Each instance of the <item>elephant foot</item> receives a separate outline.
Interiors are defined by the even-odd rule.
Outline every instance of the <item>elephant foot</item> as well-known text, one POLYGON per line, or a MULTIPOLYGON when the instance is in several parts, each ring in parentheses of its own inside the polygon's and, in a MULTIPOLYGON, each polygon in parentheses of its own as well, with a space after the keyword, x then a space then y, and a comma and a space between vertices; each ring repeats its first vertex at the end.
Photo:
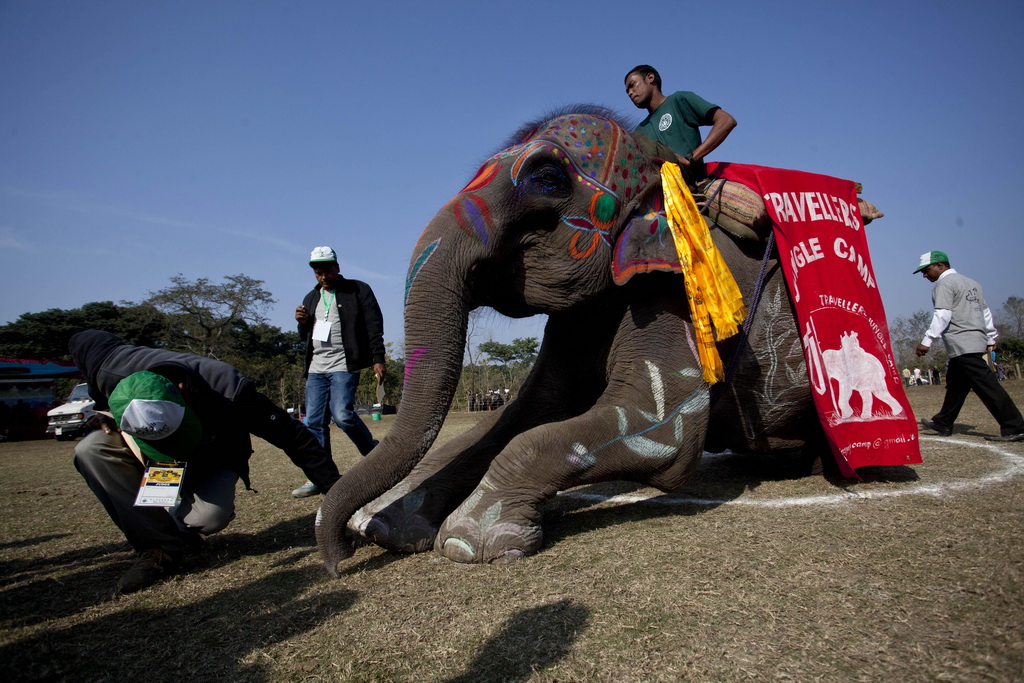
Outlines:
POLYGON ((466 563, 510 564, 538 551, 543 539, 542 527, 537 520, 539 516, 533 508, 510 504, 506 501, 496 500, 486 503, 475 493, 440 526, 434 546, 436 551, 451 560, 466 563))
POLYGON ((374 517, 369 520, 360 534, 366 538, 381 546, 394 551, 408 553, 415 553, 426 552, 432 549, 437 532, 436 526, 431 525, 425 520, 410 517, 405 520, 401 526, 396 527, 387 520, 374 517))
POLYGON ((454 538, 448 538, 440 545, 438 552, 452 561, 468 563, 511 564, 531 553, 527 553, 520 549, 509 549, 504 551, 488 560, 479 559, 476 551, 462 539, 454 538))
POLYGON ((427 493, 421 488, 408 493, 394 489, 356 511, 349 523, 349 527, 358 534, 385 548, 399 552, 412 553, 425 552, 432 549, 443 514, 431 514, 426 503, 427 493))

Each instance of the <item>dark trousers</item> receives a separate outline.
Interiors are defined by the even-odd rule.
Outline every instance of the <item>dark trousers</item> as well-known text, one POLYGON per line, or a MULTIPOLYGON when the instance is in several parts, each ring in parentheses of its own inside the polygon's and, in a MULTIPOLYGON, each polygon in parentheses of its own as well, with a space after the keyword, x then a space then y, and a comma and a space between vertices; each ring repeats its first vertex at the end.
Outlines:
POLYGON ((267 441, 283 451, 321 491, 328 491, 341 475, 330 453, 324 449, 314 435, 305 425, 260 393, 249 383, 234 402, 248 432, 267 441))
POLYGON ((74 464, 111 518, 136 550, 159 549, 179 558, 185 550, 187 532, 215 533, 225 528, 234 517, 234 490, 239 475, 230 469, 187 467, 179 505, 171 508, 153 507, 138 507, 134 505, 145 467, 127 447, 119 432, 108 434, 98 428, 85 436, 75 449, 74 464))
POLYGON ((215 442, 215 453, 197 454, 186 469, 181 504, 172 508, 134 506, 144 470, 143 464, 130 451, 119 433, 106 434, 99 429, 85 436, 75 449, 75 465, 114 522, 137 551, 158 548, 179 557, 185 550, 188 532, 214 533, 225 528, 234 517, 234 489, 240 473, 248 486, 247 461, 251 449, 249 433, 262 438, 285 452, 321 490, 327 491, 340 476, 336 464, 306 427, 246 382, 235 399, 236 419, 246 431, 234 431, 223 441, 215 442), (226 457, 224 451, 233 451, 234 457, 226 457))
POLYGON ((999 424, 1002 436, 1024 433, 1024 418, 1005 390, 998 381, 981 354, 965 354, 950 359, 946 378, 946 391, 942 407, 931 420, 940 427, 952 428, 969 393, 972 389, 999 424))

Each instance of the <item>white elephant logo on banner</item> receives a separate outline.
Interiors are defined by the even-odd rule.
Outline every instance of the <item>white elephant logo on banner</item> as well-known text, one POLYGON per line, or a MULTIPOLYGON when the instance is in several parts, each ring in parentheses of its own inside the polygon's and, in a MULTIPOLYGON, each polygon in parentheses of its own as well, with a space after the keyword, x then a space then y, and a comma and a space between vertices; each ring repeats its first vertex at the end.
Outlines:
POLYGON ((849 402, 854 391, 859 393, 862 405, 859 419, 869 419, 873 417, 872 406, 875 397, 888 405, 893 416, 903 414, 903 407, 890 393, 887 386, 884 366, 878 358, 861 348, 856 331, 841 335, 839 349, 828 349, 821 352, 822 360, 826 373, 838 386, 838 405, 841 419, 845 420, 853 417, 854 412, 849 402))

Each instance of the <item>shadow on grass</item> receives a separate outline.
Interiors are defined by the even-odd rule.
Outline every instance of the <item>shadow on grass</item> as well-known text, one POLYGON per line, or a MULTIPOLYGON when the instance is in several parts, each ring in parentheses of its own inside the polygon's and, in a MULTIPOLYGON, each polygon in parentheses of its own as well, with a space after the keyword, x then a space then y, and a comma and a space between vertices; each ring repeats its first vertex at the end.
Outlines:
POLYGON ((306 514, 301 516, 282 521, 255 533, 231 532, 230 525, 226 531, 209 537, 210 551, 196 556, 192 566, 199 567, 211 567, 234 561, 247 556, 270 554, 295 548, 299 557, 310 554, 316 551, 314 531, 314 514, 306 514))
MULTIPOLYGON (((216 537, 217 547, 220 551, 217 560, 209 564, 207 568, 211 568, 226 561, 232 561, 248 555, 259 554, 248 550, 250 546, 258 547, 260 553, 271 553, 292 548, 301 548, 290 557, 278 561, 273 566, 283 566, 292 564, 318 551, 315 538, 314 525, 315 514, 309 514, 298 518, 285 521, 256 534, 221 534, 216 537)), ((367 547, 378 548, 383 553, 366 559, 345 569, 342 573, 347 576, 368 570, 380 569, 408 555, 404 553, 388 551, 359 536, 351 535, 350 540, 356 548, 367 547)))
MULTIPOLYGON (((106 599, 112 591, 118 575, 110 568, 133 558, 127 543, 108 543, 71 551, 50 557, 30 558, 0 563, 1 585, 0 596, 0 623, 6 628, 21 627, 63 617, 80 612, 106 599)), ((121 571, 128 569, 125 563, 121 571)))
POLYGON ((997 426, 995 431, 979 431, 979 425, 963 422, 961 421, 954 424, 952 431, 953 432, 952 437, 963 436, 975 436, 981 438, 999 433, 997 426))
POLYGON ((49 534, 51 535, 37 537, 30 539, 23 539, 15 541, 0 543, 0 550, 4 550, 14 548, 18 548, 29 547, 70 536, 72 534, 49 534))
POLYGON ((512 616, 501 630, 484 645, 475 659, 464 673, 445 679, 445 683, 470 683, 476 681, 521 681, 530 679, 534 673, 541 671, 565 657, 586 625, 589 614, 586 608, 574 604, 569 600, 562 600, 551 604, 521 611, 512 616))
POLYGON ((298 637, 353 606, 357 593, 345 590, 302 598, 296 597, 314 585, 323 585, 322 574, 316 568, 305 567, 272 572, 244 585, 229 588, 207 598, 169 607, 165 603, 149 608, 144 601, 156 592, 181 590, 172 583, 161 584, 130 598, 141 605, 60 629, 50 629, 0 648, 0 671, 6 680, 63 680, 84 679, 125 680, 260 680, 264 678, 260 664, 245 664, 241 661, 255 650, 298 637))
MULTIPOLYGON (((72 570, 89 565, 106 556, 127 549, 127 543, 109 543, 100 545, 68 551, 60 554, 43 558, 27 558, 0 562, 0 587, 31 579, 43 578, 56 572, 72 570)), ((36 539, 29 539, 20 544, 9 543, 8 547, 31 547, 62 536, 49 536, 36 539)))
MULTIPOLYGON (((29 558, 0 564, 0 586, 11 586, 0 591, 0 604, 3 608, 1 623, 6 627, 22 627, 74 615, 109 599, 119 576, 130 567, 136 558, 126 541, 88 547, 49 557, 29 558)), ((215 571, 244 557, 274 553, 298 547, 292 555, 276 562, 274 566, 291 566, 316 550, 313 534, 313 514, 308 514, 301 517, 284 521, 256 533, 221 533, 210 538, 207 552, 186 557, 184 571, 188 573, 215 571)), ((44 537, 21 542, 25 546, 38 545, 44 537)))
MULTIPOLYGON (((962 437, 966 436, 982 438, 989 436, 999 435, 1000 431, 997 423, 993 422, 983 429, 980 425, 960 420, 953 425, 951 437, 962 437)), ((936 432, 923 427, 921 432, 922 436, 936 436, 936 432)))
MULTIPOLYGON (((856 471, 860 475, 862 483, 906 483, 919 481, 920 477, 914 467, 902 466, 864 466, 856 471)), ((847 479, 836 484, 847 486, 856 481, 847 479)))
POLYGON ((409 554, 389 550, 376 546, 370 541, 360 538, 354 541, 357 548, 373 546, 381 553, 360 561, 349 566, 340 572, 340 576, 353 576, 365 571, 379 570, 393 563, 401 560, 409 556, 409 554))

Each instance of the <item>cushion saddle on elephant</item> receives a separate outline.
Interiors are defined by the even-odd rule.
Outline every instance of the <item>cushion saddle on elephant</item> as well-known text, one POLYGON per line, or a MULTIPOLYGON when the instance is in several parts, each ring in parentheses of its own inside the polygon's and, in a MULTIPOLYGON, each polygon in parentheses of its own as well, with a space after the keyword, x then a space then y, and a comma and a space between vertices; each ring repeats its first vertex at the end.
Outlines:
MULTIPOLYGON (((740 239, 753 240, 764 243, 771 233, 771 224, 762 197, 754 190, 744 184, 720 178, 708 177, 693 183, 691 179, 686 178, 698 206, 704 214, 723 230, 740 239)), ((665 144, 652 140, 643 134, 634 132, 633 137, 642 151, 658 161, 675 161, 676 155, 665 144)), ((875 219, 885 216, 874 205, 858 196, 858 205, 865 226, 875 219)), ((858 195, 862 190, 861 183, 856 184, 858 195)))

